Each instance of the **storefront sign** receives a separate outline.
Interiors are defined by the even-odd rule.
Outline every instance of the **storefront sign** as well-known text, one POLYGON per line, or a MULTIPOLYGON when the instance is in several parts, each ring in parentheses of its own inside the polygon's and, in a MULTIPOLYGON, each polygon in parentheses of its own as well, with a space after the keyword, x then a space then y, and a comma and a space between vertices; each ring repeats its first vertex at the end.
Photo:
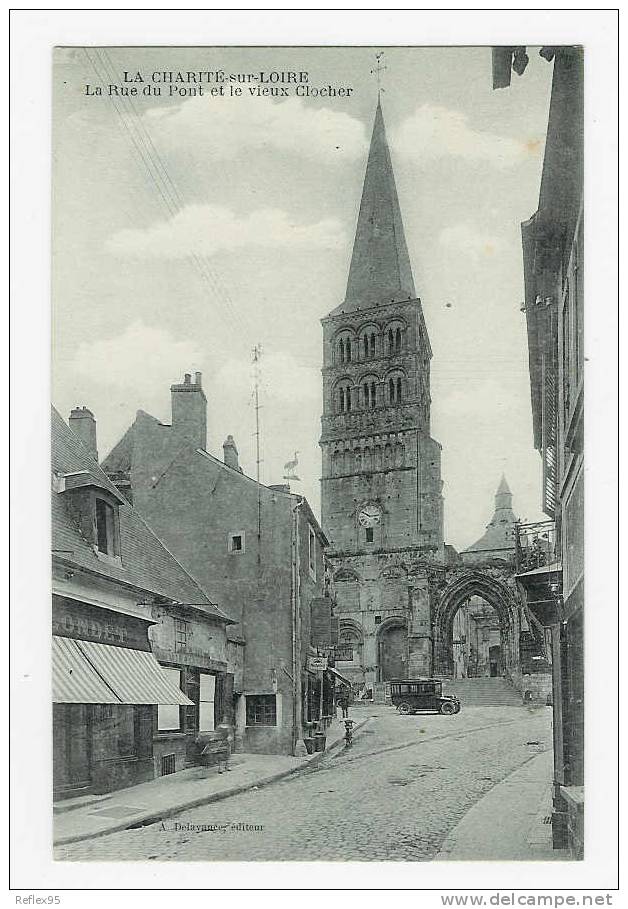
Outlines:
POLYGON ((147 633, 148 623, 141 619, 116 613, 110 610, 55 596, 53 600, 52 619, 53 634, 82 640, 122 646, 143 650, 150 650, 147 633))
POLYGON ((329 597, 314 597, 311 601, 311 628, 310 643, 315 647, 329 646, 331 643, 331 601, 329 597))
POLYGON ((328 662, 327 657, 319 656, 308 656, 307 663, 307 667, 310 672, 316 672, 325 671, 328 666, 328 662))

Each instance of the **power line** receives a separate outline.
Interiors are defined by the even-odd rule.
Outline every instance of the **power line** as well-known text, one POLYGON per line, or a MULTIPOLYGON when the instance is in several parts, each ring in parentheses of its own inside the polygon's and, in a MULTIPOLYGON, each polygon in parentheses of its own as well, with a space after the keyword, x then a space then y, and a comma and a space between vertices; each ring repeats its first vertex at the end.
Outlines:
MULTIPOLYGON (((122 97, 122 106, 126 105, 135 121, 136 136, 132 131, 123 114, 119 113, 123 123, 129 133, 144 164, 164 201, 169 215, 174 216, 185 206, 185 202, 168 172, 155 146, 149 133, 131 100, 127 97, 122 97), (141 148, 137 144, 138 140, 141 148)), ((213 272, 207 260, 193 252, 188 257, 194 262, 202 278, 214 294, 220 296, 234 324, 242 330, 245 328, 227 290, 222 286, 215 272, 213 272)), ((116 78, 115 69, 104 48, 99 58, 106 74, 108 65, 110 78, 116 78)), ((97 56, 99 51, 95 49, 97 56)))
MULTIPOLYGON (((152 141, 130 99, 122 97, 120 106, 115 96, 109 95, 110 101, 119 118, 123 131, 127 134, 159 197, 169 216, 174 217, 183 207, 185 203, 157 152, 152 141), (124 110, 125 102, 136 122, 134 130, 124 110)), ((245 331, 245 327, 235 309, 227 291, 220 288, 216 276, 205 262, 196 254, 190 254, 186 257, 194 264, 202 280, 209 289, 214 297, 219 297, 225 314, 236 328, 245 331)), ((93 49, 102 71, 88 52, 87 48, 83 48, 85 55, 100 82, 106 83, 108 78, 103 78, 103 73, 110 78, 104 56, 99 56, 98 49, 93 49)))

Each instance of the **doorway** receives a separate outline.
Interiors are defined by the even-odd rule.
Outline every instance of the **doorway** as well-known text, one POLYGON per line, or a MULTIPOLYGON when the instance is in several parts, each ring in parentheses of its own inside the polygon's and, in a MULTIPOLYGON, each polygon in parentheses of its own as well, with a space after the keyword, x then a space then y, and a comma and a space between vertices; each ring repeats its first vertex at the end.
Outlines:
POLYGON ((89 704, 53 704, 53 788, 55 797, 69 796, 88 789, 92 784, 91 763, 91 718, 89 704))
POLYGON ((401 679, 407 676, 407 632, 404 625, 393 625, 382 631, 378 641, 378 681, 383 682, 393 679, 401 679))

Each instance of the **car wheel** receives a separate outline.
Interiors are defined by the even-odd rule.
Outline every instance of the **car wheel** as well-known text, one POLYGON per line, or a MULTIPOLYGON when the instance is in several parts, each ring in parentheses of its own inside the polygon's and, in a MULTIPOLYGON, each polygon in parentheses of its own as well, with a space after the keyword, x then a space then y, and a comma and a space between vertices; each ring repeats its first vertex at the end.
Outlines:
POLYGON ((404 702, 398 705, 398 710, 400 714, 404 715, 408 715, 412 713, 412 709, 410 704, 404 702))
POLYGON ((455 705, 450 702, 443 702, 440 707, 440 713, 444 715, 451 715, 455 713, 455 705))
POLYGON ((456 704, 455 709, 455 711, 454 711, 456 714, 460 712, 461 706, 460 704, 456 704))

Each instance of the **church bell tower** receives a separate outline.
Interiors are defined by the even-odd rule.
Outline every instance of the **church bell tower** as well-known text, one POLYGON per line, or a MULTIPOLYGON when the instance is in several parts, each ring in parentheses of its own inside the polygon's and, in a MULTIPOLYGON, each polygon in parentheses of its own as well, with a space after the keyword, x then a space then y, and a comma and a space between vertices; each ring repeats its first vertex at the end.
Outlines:
POLYGON ((322 447, 322 521, 333 548, 340 551, 368 551, 416 546, 439 557, 443 546, 440 446, 430 435, 430 362, 432 354, 421 303, 415 290, 380 102, 378 103, 367 165, 345 300, 322 321, 324 336, 322 447))
POLYGON ((330 542, 342 636, 354 644, 352 666, 341 664, 357 683, 361 672, 367 685, 408 674, 419 649, 424 656, 414 661, 414 673, 429 669, 429 603, 415 595, 423 566, 443 561, 443 509, 439 443, 430 437, 430 362, 432 354, 421 302, 416 293, 381 107, 378 99, 344 301, 322 320, 324 339, 323 369, 322 462, 322 524, 330 542), (412 645, 412 635, 425 639, 422 647, 412 645), (424 606, 412 612, 419 598, 424 606), (362 666, 355 664, 358 651, 362 666))

